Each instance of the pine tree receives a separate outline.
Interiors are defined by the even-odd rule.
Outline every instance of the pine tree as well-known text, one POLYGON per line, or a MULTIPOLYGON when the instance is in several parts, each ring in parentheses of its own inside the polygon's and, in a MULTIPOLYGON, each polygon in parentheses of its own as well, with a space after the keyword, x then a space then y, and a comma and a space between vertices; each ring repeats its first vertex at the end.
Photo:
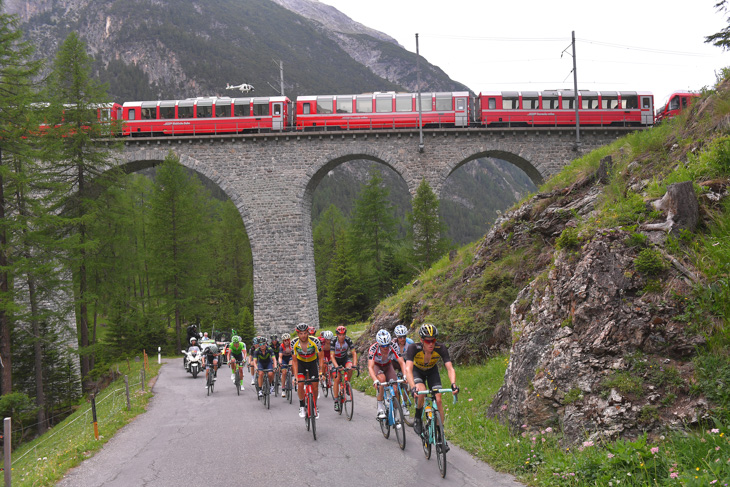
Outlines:
POLYGON ((413 253, 416 264, 420 269, 426 269, 439 259, 448 248, 448 242, 443 236, 445 232, 445 226, 439 217, 439 201, 428 182, 424 179, 419 185, 412 203, 413 211, 407 216, 411 227, 409 235, 413 243, 413 253))
POLYGON ((255 335, 254 319, 249 307, 245 306, 242 310, 240 314, 239 323, 239 327, 237 330, 243 342, 250 348, 252 343, 252 340, 255 335))
POLYGON ((327 276, 327 291, 324 303, 324 309, 322 313, 322 322, 328 326, 333 326, 337 324, 354 322, 364 317, 367 312, 368 300, 360 285, 360 279, 353 264, 353 259, 349 252, 350 245, 338 245, 327 276))
POLYGON ((61 45, 54 61, 47 92, 50 107, 46 115, 48 122, 47 136, 43 138, 47 157, 54 165, 53 180, 66 186, 68 196, 59 201, 59 207, 66 219, 67 253, 73 274, 73 285, 76 319, 80 342, 82 380, 86 384, 94 361, 89 352, 89 318, 88 307, 92 299, 88 291, 88 279, 89 251, 96 245, 88 236, 88 225, 94 211, 94 197, 100 184, 112 184, 113 180, 110 173, 112 151, 119 146, 102 141, 110 132, 109 124, 101 122, 98 117, 99 106, 108 103, 105 85, 98 84, 91 76, 91 58, 86 51, 86 46, 73 31, 61 45))
POLYGON ((393 243, 396 233, 396 222, 393 209, 388 200, 389 190, 383 184, 383 179, 376 170, 363 189, 355 203, 350 229, 350 239, 353 255, 359 265, 359 272, 370 302, 375 302, 386 295, 390 278, 384 274, 383 260, 393 243))
POLYGON ((326 296, 327 284, 327 278, 330 266, 336 252, 338 246, 344 244, 344 237, 347 226, 347 220, 338 208, 334 205, 330 205, 320 216, 319 220, 313 231, 315 270, 318 300, 321 304, 326 296))

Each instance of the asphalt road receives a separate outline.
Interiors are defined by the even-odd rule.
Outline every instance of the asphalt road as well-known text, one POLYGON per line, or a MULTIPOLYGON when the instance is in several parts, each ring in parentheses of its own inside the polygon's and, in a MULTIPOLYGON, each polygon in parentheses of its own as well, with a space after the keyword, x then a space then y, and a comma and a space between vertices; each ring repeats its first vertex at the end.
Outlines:
POLYGON ((393 430, 386 441, 375 418, 375 398, 359 393, 354 397, 355 413, 351 422, 334 412, 331 398, 321 398, 316 442, 299 417, 296 397, 291 405, 280 397, 272 397, 271 408, 266 411, 250 385, 250 376, 244 376, 245 389, 238 397, 226 366, 219 372, 214 394, 207 397, 203 378, 194 379, 183 370, 181 359, 168 361, 162 368, 147 412, 122 429, 96 455, 68 473, 57 485, 66 487, 119 486, 182 487, 188 485, 234 486, 255 485, 294 485, 298 487, 320 486, 335 482, 350 486, 480 486, 515 487, 520 485, 509 475, 498 473, 453 444, 447 456, 448 465, 446 479, 440 477, 434 451, 430 460, 426 460, 416 434, 409 427, 405 451, 399 449, 393 430))

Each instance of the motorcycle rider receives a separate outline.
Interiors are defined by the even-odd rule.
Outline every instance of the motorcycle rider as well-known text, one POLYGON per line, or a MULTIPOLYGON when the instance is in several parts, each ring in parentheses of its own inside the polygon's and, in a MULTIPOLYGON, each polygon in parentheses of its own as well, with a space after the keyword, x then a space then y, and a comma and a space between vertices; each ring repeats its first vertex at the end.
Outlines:
MULTIPOLYGON (((200 349, 197 344, 197 340, 195 337, 191 337, 189 341, 190 343, 190 347, 188 348, 188 352, 191 353, 194 351, 200 352, 200 349)), ((187 355, 185 355, 184 358, 184 366, 187 371, 187 355)))

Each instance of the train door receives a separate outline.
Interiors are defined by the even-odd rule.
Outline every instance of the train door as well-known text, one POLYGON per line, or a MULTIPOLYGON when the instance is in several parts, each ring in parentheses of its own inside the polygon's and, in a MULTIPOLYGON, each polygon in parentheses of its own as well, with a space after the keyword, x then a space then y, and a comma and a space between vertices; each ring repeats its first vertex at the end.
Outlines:
POLYGON ((465 96, 459 96, 455 98, 455 126, 462 126, 460 127, 468 126, 469 120, 468 105, 467 100, 469 99, 465 96))
POLYGON ((652 96, 643 95, 640 97, 641 115, 641 121, 642 125, 652 125, 654 122, 654 115, 653 101, 652 96))
POLYGON ((277 131, 282 131, 284 127, 285 119, 283 104, 282 102, 273 102, 272 105, 272 130, 277 131))

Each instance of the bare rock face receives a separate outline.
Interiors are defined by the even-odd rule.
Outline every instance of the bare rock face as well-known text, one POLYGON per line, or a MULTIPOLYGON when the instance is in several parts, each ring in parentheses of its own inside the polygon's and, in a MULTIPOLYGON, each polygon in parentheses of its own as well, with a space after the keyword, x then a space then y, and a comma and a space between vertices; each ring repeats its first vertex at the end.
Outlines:
MULTIPOLYGON (((702 344, 703 338, 688 334, 684 323, 673 321, 681 305, 662 297, 671 293, 643 293, 647 280, 633 269, 637 250, 623 244, 629 234, 622 231, 603 231, 586 244, 580 253, 560 252, 546 278, 534 280, 521 291, 511 307, 513 345, 504 384, 489 408, 489 415, 501 417, 514 427, 539 428, 561 426, 568 441, 579 441, 588 436, 635 436, 644 431, 652 432, 685 421, 697 421, 704 413, 706 405, 699 399, 686 398, 682 393, 687 384, 682 375, 689 375, 689 361, 696 346, 702 344), (671 391, 657 373, 674 377, 671 391), (678 398, 675 402, 663 401, 670 394, 678 398)), ((661 280, 677 287, 687 286, 669 267, 661 280)))

